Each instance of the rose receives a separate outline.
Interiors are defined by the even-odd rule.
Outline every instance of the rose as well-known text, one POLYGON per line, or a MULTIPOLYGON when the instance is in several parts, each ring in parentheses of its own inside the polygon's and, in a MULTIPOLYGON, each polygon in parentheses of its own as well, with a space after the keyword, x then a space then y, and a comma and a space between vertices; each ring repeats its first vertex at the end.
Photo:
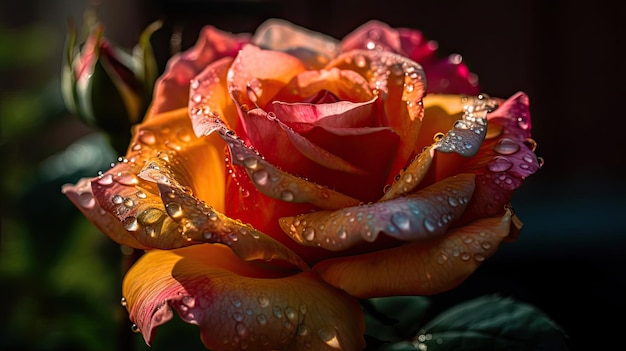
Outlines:
POLYGON ((456 56, 446 60, 435 59, 433 46, 416 30, 391 28, 382 22, 368 22, 340 41, 275 19, 264 23, 253 36, 229 34, 207 26, 193 48, 172 58, 156 86, 152 105, 143 122, 135 128, 126 157, 101 176, 65 186, 63 191, 94 224, 119 244, 147 250, 123 280, 123 302, 147 343, 152 342, 155 329, 172 317, 174 308, 184 321, 200 325, 202 342, 210 349, 364 349, 364 318, 357 302, 362 298, 401 295, 430 295, 451 289, 464 280, 508 238, 513 238, 522 226, 508 205, 515 189, 540 166, 530 134, 528 96, 520 92, 505 100, 479 94, 476 81, 456 56))

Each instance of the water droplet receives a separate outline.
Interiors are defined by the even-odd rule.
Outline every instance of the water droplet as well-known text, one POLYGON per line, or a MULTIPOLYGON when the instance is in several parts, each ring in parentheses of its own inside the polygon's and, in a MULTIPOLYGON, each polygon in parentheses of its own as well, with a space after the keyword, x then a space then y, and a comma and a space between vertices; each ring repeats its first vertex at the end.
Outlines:
POLYGON ((127 305, 127 301, 125 297, 122 297, 120 301, 121 306, 126 307, 127 305))
POLYGON ((240 336, 245 336, 247 333, 247 327, 242 323, 237 323, 235 329, 236 329, 236 333, 240 336))
POLYGON ((401 212, 397 212, 392 215, 391 220, 392 224, 402 231, 408 231, 410 228, 411 224, 410 217, 405 213, 401 212))
POLYGON ((281 318, 283 317, 283 313, 281 308, 278 306, 274 306, 273 309, 273 315, 277 318, 281 318))
POLYGON ((136 231, 139 227, 139 225, 136 217, 132 216, 129 216, 122 221, 123 226, 129 231, 136 231))
POLYGON ((261 307, 266 307, 268 306, 270 301, 268 297, 264 295, 262 295, 258 297, 258 303, 259 303, 261 307))
POLYGON ((304 229, 302 233, 303 238, 308 241, 313 241, 315 237, 315 229, 311 227, 308 227, 304 229))
POLYGON ((127 186, 139 184, 138 183, 138 178, 132 173, 128 171, 118 172, 116 179, 114 180, 123 185, 129 185, 127 186))
POLYGON ((518 125, 521 129, 525 130, 529 128, 529 124, 527 119, 523 117, 518 117, 517 122, 518 120, 518 125))
POLYGON ((450 196, 449 198, 448 196, 448 202, 450 206, 455 207, 458 205, 458 200, 454 197, 450 196))
POLYGON ((156 140, 156 137, 154 133, 150 131, 146 130, 141 130, 139 134, 139 140, 143 143, 147 145, 151 145, 155 144, 156 140))
POLYGON ((234 320, 239 322, 243 321, 244 317, 243 313, 238 311, 235 311, 232 316, 234 320))
POLYGON ((497 156, 488 162, 487 167, 490 171, 495 172, 503 172, 508 170, 514 165, 511 161, 506 158, 502 156, 497 156))
POLYGON ((481 254, 475 254, 474 257, 475 260, 481 262, 485 260, 485 256, 481 254))
POLYGON ((344 229, 340 229, 342 230, 339 230, 338 234, 338 238, 342 240, 346 239, 347 237, 347 231, 344 229))
POLYGON ((487 250, 491 248, 492 247, 491 243, 487 242, 482 242, 481 245, 483 249, 487 250))
POLYGON ((258 314, 256 318, 257 322, 261 325, 266 325, 267 323, 267 317, 263 314, 258 314))
POLYGON ((277 119, 277 117, 275 113, 273 112, 268 112, 267 115, 267 119, 271 121, 273 121, 277 119))
POLYGON ((294 200, 294 193, 288 190, 284 190, 286 191, 282 191, 280 195, 281 200, 288 202, 290 202, 294 200))
POLYGON ((441 253, 437 258, 437 263, 442 264, 448 261, 448 257, 445 253, 441 253))
POLYGON ((269 174, 266 169, 261 169, 252 173, 252 178, 254 182, 261 186, 263 186, 267 184, 269 178, 269 174))
POLYGON ((339 349, 340 347, 336 332, 334 328, 322 328, 318 330, 318 336, 328 345, 334 348, 335 348, 339 349))
POLYGON ((436 220, 435 222, 432 218, 428 217, 429 218, 425 218, 424 222, 424 226, 428 232, 434 232, 437 228, 436 220))
POLYGON ((294 320, 297 318, 297 312, 295 308, 291 306, 287 306, 285 309, 285 314, 288 319, 293 321, 294 320))
POLYGON ((494 148, 494 150, 498 153, 504 155, 510 155, 515 153, 519 151, 520 147, 518 143, 512 139, 504 137, 506 138, 499 139, 494 148))
POLYGON ((244 157, 243 163, 245 167, 251 170, 255 170, 258 168, 259 164, 258 160, 254 157, 246 157, 245 159, 244 157))
POLYGON ((112 174, 105 174, 107 175, 103 175, 97 182, 101 185, 111 185, 113 182, 113 178, 112 174))
POLYGON ((309 333, 309 329, 306 325, 302 324, 298 326, 297 334, 300 336, 304 336, 308 334, 309 333))
POLYGON ((131 329, 133 333, 139 333, 140 331, 140 329, 137 324, 133 323, 131 326, 131 329))
POLYGON ((169 216, 175 219, 179 218, 183 215, 183 211, 181 206, 179 203, 175 202, 171 202, 171 203, 166 204, 166 209, 169 216))
POLYGON ((461 260, 466 261, 470 259, 471 255, 469 253, 465 252, 463 252, 460 256, 461 260))

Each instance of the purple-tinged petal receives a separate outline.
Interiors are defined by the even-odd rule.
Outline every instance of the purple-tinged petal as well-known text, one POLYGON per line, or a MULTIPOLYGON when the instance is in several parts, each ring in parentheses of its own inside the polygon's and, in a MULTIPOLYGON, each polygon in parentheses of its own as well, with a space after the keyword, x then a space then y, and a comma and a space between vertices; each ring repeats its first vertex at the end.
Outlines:
POLYGON ((385 23, 375 20, 371 20, 356 29, 343 38, 341 44, 341 48, 343 52, 354 50, 371 50, 388 51, 406 56, 401 44, 401 40, 398 31, 385 23))
POLYGON ((290 103, 275 101, 272 104, 273 111, 280 121, 287 123, 291 122, 298 123, 309 123, 323 127, 348 128, 371 127, 378 126, 377 121, 374 117, 373 105, 377 98, 376 97, 368 101, 355 103, 348 101, 341 101, 330 103, 290 103))
POLYGON ((475 176, 471 174, 461 174, 438 182, 415 193, 397 199, 342 209, 335 211, 319 211, 280 219, 280 225, 284 232, 300 244, 310 246, 319 246, 329 250, 344 250, 364 241, 371 242, 377 239, 379 232, 400 240, 411 241, 430 239, 444 235, 450 225, 462 215, 473 193, 475 176))
POLYGON ((306 65, 307 69, 317 69, 322 67, 326 64, 339 53, 339 43, 336 39, 318 32, 315 32, 286 21, 277 19, 270 19, 261 24, 257 29, 252 39, 252 43, 264 49, 280 51, 286 52, 297 57, 306 65))

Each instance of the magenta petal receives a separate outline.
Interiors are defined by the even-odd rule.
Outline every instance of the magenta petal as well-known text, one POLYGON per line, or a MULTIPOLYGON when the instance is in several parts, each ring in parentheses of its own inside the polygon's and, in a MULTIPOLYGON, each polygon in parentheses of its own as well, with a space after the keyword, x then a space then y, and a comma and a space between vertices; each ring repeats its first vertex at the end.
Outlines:
POLYGON ((478 77, 474 74, 470 72, 468 68, 462 60, 461 55, 455 54, 451 54, 448 58, 427 64, 425 62, 424 67, 428 84, 428 93, 455 94, 477 95, 481 92, 478 82, 478 77))

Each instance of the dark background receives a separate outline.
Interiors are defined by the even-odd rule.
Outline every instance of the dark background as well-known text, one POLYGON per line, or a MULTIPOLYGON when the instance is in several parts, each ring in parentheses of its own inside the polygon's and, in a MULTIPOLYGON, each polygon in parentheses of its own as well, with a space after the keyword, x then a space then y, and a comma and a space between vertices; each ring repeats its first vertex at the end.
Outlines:
MULTIPOLYGON (((99 19, 106 25, 105 35, 119 46, 131 48, 146 25, 156 19, 163 19, 166 25, 152 37, 161 68, 170 54, 167 42, 173 30, 181 30, 183 49, 193 44, 202 25, 209 24, 231 32, 253 32, 260 23, 271 17, 282 18, 339 39, 370 19, 378 19, 394 27, 414 27, 439 43, 439 54, 461 53, 470 70, 478 74, 484 93, 505 98, 521 90, 530 96, 534 138, 538 143, 537 154, 546 160, 542 169, 526 181, 513 200, 513 207, 526 226, 516 242, 506 244, 458 289, 435 298, 443 306, 493 292, 528 302, 542 310, 568 332, 571 350, 605 350, 623 342, 626 288, 626 223, 626 195, 624 143, 625 61, 623 57, 626 5, 611 2, 519 1, 444 2, 428 1, 314 1, 113 0, 99 2, 99 19)), ((59 90, 59 78, 67 18, 80 22, 84 10, 92 3, 85 1, 26 1, 3 2, 0 6, 0 101, 2 170, 2 218, 0 256, 0 287, 6 313, 0 319, 0 349, 44 349, 107 350, 117 348, 118 328, 130 329, 126 315, 119 305, 119 249, 92 228, 60 193, 60 186, 103 169, 119 155, 96 150, 102 143, 89 129, 64 109, 59 90)), ((198 346, 197 334, 194 330, 178 339, 198 346)), ((137 335, 130 335, 137 350, 147 349, 137 335)))

